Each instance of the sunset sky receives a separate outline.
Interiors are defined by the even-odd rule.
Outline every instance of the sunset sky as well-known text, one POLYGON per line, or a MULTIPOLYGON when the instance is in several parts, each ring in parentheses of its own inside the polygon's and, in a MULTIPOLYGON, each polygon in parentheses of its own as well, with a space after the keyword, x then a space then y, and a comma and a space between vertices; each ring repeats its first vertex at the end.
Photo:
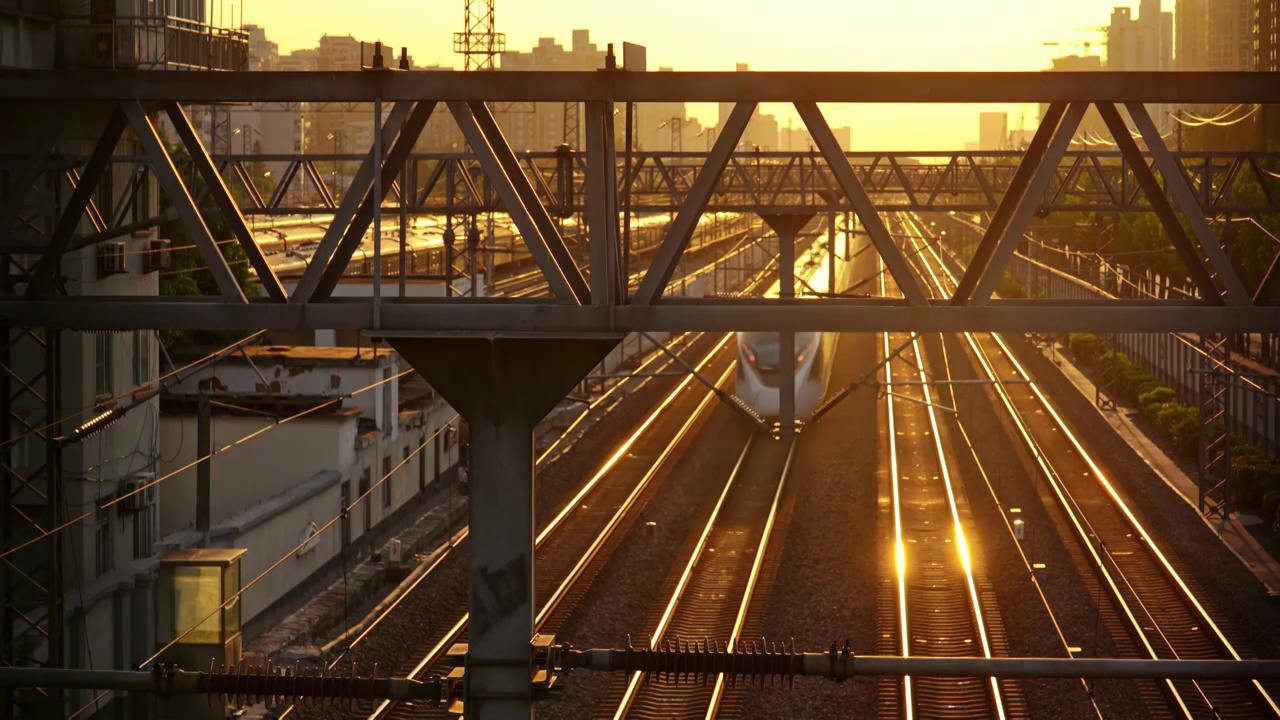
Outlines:
MULTIPOLYGON (((551 36, 567 46, 573 28, 589 28, 597 44, 631 42, 647 46, 649 67, 671 66, 678 70, 732 70, 738 61, 762 70, 1040 70, 1060 51, 1043 43, 1062 42, 1067 53, 1077 52, 1065 43, 1092 41, 1094 54, 1101 54, 1102 33, 1092 29, 1108 23, 1112 6, 1127 4, 1120 0, 795 0, 741 0, 710 2, 691 0, 646 0, 628 3, 587 0, 497 0, 497 24, 510 49, 528 50, 541 37, 551 36)), ((314 46, 325 32, 408 47, 417 64, 460 65, 452 51, 451 34, 462 29, 463 0, 220 0, 212 0, 215 24, 252 23, 263 26, 283 52, 314 46)), ((1007 109, 1011 128, 1017 128, 1024 107, 899 107, 828 108, 832 124, 852 124, 855 148, 874 149, 958 148, 977 137, 977 112, 981 109, 1007 109)), ((715 122, 714 108, 690 108, 703 121, 715 122)), ((787 106, 766 106, 764 111, 778 114, 786 126, 787 106)), ((1025 108, 1025 125, 1031 129, 1037 121, 1035 108, 1025 108)), ((1173 10, 1174 0, 1164 0, 1165 10, 1173 10)))

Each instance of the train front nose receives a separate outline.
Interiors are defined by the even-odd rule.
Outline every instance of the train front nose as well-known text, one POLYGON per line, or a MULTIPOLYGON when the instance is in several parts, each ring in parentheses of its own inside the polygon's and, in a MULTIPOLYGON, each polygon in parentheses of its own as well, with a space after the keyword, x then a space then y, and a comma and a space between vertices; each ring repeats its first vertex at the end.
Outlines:
POLYGON ((739 368, 737 394, 759 416, 770 419, 779 416, 779 389, 781 382, 781 359, 779 337, 773 333, 740 333, 739 368))

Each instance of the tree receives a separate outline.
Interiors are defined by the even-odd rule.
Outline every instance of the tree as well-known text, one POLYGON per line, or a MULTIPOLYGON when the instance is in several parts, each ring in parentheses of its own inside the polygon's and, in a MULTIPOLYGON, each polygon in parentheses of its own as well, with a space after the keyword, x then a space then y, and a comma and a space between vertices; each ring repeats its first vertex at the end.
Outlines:
MULTIPOLYGON (((170 268, 160 275, 160 296, 220 295, 220 291, 202 256, 196 247, 187 226, 178 219, 163 224, 161 233, 171 241, 170 268)), ((236 281, 246 296, 252 297, 260 295, 262 290, 243 250, 235 239, 227 220, 209 196, 205 194, 199 209, 236 281)), ((229 344, 245 336, 243 332, 173 331, 161 332, 161 339, 167 347, 183 344, 229 344)), ((188 182, 193 196, 199 197, 204 184, 203 178, 196 178, 194 183, 188 182)), ((172 205, 171 199, 161 195, 161 211, 167 211, 172 205)), ((177 156, 185 155, 185 148, 179 147, 171 152, 177 156)))

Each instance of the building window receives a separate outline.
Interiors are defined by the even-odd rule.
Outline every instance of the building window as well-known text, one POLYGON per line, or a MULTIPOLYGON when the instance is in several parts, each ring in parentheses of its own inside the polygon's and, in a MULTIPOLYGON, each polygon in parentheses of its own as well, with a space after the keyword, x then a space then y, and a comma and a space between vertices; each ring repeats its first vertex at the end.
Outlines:
POLYGON ((95 392, 98 397, 111 396, 113 392, 113 369, 114 337, 112 333, 103 332, 95 335, 95 392))
POLYGON ((110 571, 113 567, 113 553, 109 521, 103 519, 96 527, 94 535, 95 576, 100 576, 110 571))
POLYGON ((152 348, 152 336, 150 331, 139 330, 134 332, 133 383, 135 387, 140 387, 151 382, 152 376, 151 364, 152 348))
POLYGON ((392 485, 390 476, 391 474, 391 458, 388 456, 383 458, 382 473, 382 492, 383 508, 391 507, 392 497, 392 485))
POLYGON ((372 527, 371 499, 366 497, 370 490, 370 480, 371 470, 368 468, 364 468, 361 479, 359 483, 359 494, 363 508, 363 517, 364 521, 363 532, 367 533, 372 527))

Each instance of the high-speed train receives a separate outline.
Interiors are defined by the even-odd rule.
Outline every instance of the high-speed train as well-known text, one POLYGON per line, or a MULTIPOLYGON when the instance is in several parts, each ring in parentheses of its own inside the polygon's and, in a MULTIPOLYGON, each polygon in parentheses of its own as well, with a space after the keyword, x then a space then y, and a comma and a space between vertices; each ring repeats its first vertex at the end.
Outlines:
MULTIPOLYGON (((738 332, 735 339, 738 353, 736 395, 759 416, 767 420, 777 420, 780 415, 780 388, 784 380, 781 374, 781 338, 777 332, 738 332)), ((795 337, 795 372, 791 379, 795 387, 795 411, 797 420, 802 421, 811 415, 821 402, 830 378, 832 363, 840 333, 796 332, 795 337)), ((823 295, 832 292, 839 292, 849 285, 853 251, 849 235, 838 231, 834 245, 836 256, 835 289, 830 288, 828 260, 831 244, 825 234, 797 259, 795 269, 797 280, 796 297, 823 295)), ((779 285, 776 281, 766 293, 767 297, 779 297, 779 285)))

